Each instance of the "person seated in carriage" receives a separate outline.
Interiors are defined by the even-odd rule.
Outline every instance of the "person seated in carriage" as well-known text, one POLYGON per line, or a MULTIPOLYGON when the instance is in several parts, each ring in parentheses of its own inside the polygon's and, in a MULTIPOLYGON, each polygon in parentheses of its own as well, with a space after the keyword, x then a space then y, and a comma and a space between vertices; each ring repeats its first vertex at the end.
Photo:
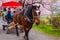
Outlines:
POLYGON ((6 16, 5 16, 7 23, 10 23, 12 20, 11 12, 11 8, 8 8, 8 11, 6 11, 6 16))
POLYGON ((6 12, 6 8, 3 8, 2 15, 2 20, 5 21, 6 12))

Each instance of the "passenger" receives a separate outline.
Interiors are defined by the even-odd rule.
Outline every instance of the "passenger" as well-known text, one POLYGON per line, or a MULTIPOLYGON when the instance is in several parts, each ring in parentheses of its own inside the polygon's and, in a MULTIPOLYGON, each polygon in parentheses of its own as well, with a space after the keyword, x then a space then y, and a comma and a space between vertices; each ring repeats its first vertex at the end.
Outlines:
POLYGON ((6 12, 6 8, 4 8, 2 14, 2 19, 5 21, 6 12))
POLYGON ((6 13, 6 19, 9 24, 10 20, 12 20, 11 13, 11 9, 9 7, 8 10, 6 13))

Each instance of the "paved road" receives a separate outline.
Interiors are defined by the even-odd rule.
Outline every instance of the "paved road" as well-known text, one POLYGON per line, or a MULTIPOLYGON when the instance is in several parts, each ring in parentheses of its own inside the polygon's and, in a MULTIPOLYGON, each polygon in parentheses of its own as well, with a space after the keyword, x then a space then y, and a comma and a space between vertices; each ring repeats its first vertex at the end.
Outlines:
MULTIPOLYGON (((32 29, 29 34, 29 39, 32 40, 60 40, 60 38, 53 37, 43 33, 41 33, 37 31, 32 29)), ((0 40, 24 40, 22 33, 21 32, 19 37, 16 36, 15 32, 14 32, 10 34, 6 34, 6 33, 7 32, 2 30, 2 25, 3 23, 1 19, 0 22, 0 40)))

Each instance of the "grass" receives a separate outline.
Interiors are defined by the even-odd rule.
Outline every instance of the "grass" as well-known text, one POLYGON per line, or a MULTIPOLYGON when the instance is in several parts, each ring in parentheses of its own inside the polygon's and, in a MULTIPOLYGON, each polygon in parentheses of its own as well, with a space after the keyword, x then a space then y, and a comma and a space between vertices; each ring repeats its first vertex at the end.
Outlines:
POLYGON ((33 29, 37 30, 41 32, 43 32, 50 35, 58 37, 60 37, 60 32, 54 30, 54 27, 51 25, 45 25, 47 24, 43 25, 35 25, 34 23, 33 28, 33 29))

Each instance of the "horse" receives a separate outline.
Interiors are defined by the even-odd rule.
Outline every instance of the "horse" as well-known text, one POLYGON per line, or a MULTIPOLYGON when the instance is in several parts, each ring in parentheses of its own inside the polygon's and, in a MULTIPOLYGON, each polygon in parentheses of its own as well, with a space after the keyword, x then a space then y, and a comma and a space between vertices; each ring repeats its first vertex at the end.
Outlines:
POLYGON ((40 5, 38 5, 34 3, 35 4, 32 4, 30 5, 25 13, 22 11, 18 14, 14 15, 13 22, 15 23, 7 29, 10 29, 6 31, 9 32, 9 30, 14 29, 12 28, 16 28, 17 36, 19 35, 18 30, 18 25, 19 25, 23 26, 21 28, 25 33, 24 38, 26 39, 24 40, 29 40, 28 34, 32 27, 35 22, 38 26, 40 23, 40 9, 39 11, 40 5))

